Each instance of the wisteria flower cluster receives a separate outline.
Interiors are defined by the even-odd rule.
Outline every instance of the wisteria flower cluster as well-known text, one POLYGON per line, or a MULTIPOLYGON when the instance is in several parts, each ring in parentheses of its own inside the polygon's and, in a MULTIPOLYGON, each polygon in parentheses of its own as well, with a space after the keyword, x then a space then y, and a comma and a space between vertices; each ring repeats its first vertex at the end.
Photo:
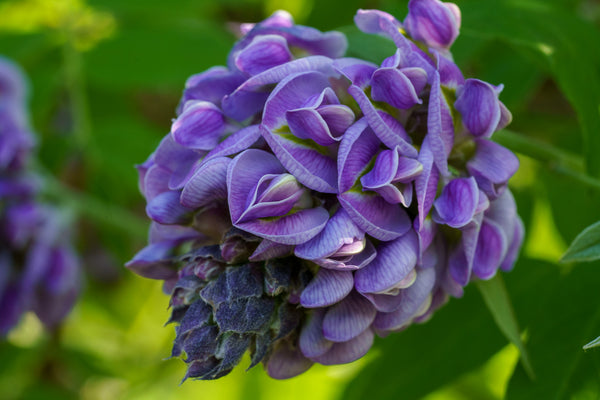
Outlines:
POLYGON ((35 145, 34 137, 29 127, 26 106, 26 87, 23 75, 19 68, 9 60, 0 57, 0 336, 6 335, 17 323, 26 311, 33 311, 48 328, 54 328, 72 308, 79 292, 79 268, 77 259, 70 243, 69 228, 64 216, 57 210, 37 200, 42 179, 30 169, 29 158, 35 145))
POLYGON ((164 280, 172 309, 171 322, 177 323, 173 356, 184 355, 188 368, 186 378, 214 379, 229 373, 248 350, 252 367, 262 361, 270 377, 287 378, 300 374, 316 362, 326 365, 348 363, 365 355, 377 334, 383 336, 428 319, 450 296, 460 297, 470 280, 492 278, 499 268, 510 271, 521 246, 524 231, 506 181, 518 170, 518 158, 508 150, 490 140, 492 134, 509 123, 512 115, 498 98, 502 88, 476 79, 465 79, 448 50, 458 34, 461 17, 456 5, 435 0, 410 0, 408 17, 401 23, 385 12, 359 9, 354 21, 361 31, 388 37, 398 49, 379 65, 359 59, 343 57, 348 43, 342 34, 295 25, 289 14, 280 11, 257 25, 241 25, 243 36, 232 48, 225 67, 215 67, 189 78, 172 129, 148 160, 139 167, 141 189, 147 200, 147 213, 152 220, 148 244, 127 266, 144 277, 164 280))

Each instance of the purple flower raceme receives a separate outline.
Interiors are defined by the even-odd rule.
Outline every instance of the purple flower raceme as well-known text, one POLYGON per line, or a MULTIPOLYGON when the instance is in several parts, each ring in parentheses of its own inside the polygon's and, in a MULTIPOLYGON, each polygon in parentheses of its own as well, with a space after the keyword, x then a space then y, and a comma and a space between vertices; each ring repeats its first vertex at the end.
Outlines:
POLYGON ((303 372, 316 362, 327 365, 351 362, 363 356, 371 347, 375 334, 382 336, 424 321, 451 296, 459 297, 470 279, 490 279, 500 269, 511 270, 521 245, 524 230, 506 181, 518 170, 518 160, 512 153, 488 138, 510 121, 510 113, 497 98, 502 87, 463 77, 448 49, 458 34, 461 14, 455 5, 434 0, 412 0, 404 24, 380 10, 359 10, 354 21, 363 32, 388 36, 398 49, 379 65, 343 56, 347 44, 343 34, 294 25, 290 15, 280 11, 257 25, 241 25, 245 34, 232 49, 226 67, 215 67, 188 80, 173 128, 146 162, 139 166, 140 188, 147 201, 147 212, 152 221, 148 244, 127 266, 144 277, 164 280, 166 292, 171 293, 172 322, 177 323, 173 356, 184 355, 188 368, 186 378, 214 379, 229 373, 246 351, 250 351, 252 367, 261 361, 272 378, 288 378, 303 372))
POLYGON ((33 136, 28 127, 26 111, 26 87, 22 73, 14 63, 0 57, 0 336, 4 336, 19 320, 25 311, 33 311, 47 327, 54 328, 71 309, 79 292, 79 268, 76 256, 69 242, 68 227, 64 218, 57 210, 36 201, 40 181, 39 177, 29 170, 28 160, 34 146, 33 136))

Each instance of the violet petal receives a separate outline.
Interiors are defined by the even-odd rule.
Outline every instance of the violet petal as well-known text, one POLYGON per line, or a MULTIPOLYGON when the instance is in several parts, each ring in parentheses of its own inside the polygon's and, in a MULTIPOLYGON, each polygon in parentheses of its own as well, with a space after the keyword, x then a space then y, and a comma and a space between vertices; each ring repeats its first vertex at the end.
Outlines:
POLYGON ((375 318, 376 311, 369 301, 359 294, 355 292, 353 292, 340 302, 329 308, 323 320, 323 331, 325 339, 335 342, 346 342, 356 337, 366 330, 371 324, 375 318))
POLYGON ((418 247, 418 241, 416 233, 411 230, 399 238, 392 241, 380 244, 377 256, 370 264, 355 272, 355 286, 358 291, 362 293, 381 293, 393 287, 405 278, 410 271, 415 267, 417 261, 418 247))
POLYGON ((301 294, 301 306, 309 308, 325 307, 336 303, 346 297, 350 292, 354 285, 354 280, 351 271, 336 271, 325 269, 320 269, 301 294))

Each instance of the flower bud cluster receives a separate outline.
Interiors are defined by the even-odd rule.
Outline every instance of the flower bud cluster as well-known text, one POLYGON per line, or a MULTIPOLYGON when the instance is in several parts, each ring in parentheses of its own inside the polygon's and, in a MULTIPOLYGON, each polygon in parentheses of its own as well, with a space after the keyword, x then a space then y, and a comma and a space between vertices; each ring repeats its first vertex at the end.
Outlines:
POLYGON ((127 265, 142 276, 165 280, 165 290, 171 294, 172 322, 179 322, 173 355, 185 353, 189 378, 213 379, 228 373, 248 349, 254 365, 262 361, 272 378, 287 378, 301 373, 316 362, 326 365, 348 363, 361 357, 371 348, 375 334, 382 336, 428 319, 450 296, 459 297, 471 279, 489 279, 500 269, 511 270, 523 239, 523 228, 507 183, 518 167, 517 157, 488 138, 511 121, 510 113, 498 98, 502 87, 463 77, 448 50, 458 34, 461 13, 455 5, 434 0, 410 0, 408 15, 403 23, 381 10, 359 10, 354 21, 363 32, 387 36, 398 49, 379 65, 359 59, 343 57, 347 44, 344 35, 295 25, 288 14, 280 11, 257 25, 242 25, 244 36, 233 46, 226 67, 216 67, 189 78, 172 129, 148 160, 139 167, 141 190, 148 202, 146 212, 151 219, 150 244, 127 265))

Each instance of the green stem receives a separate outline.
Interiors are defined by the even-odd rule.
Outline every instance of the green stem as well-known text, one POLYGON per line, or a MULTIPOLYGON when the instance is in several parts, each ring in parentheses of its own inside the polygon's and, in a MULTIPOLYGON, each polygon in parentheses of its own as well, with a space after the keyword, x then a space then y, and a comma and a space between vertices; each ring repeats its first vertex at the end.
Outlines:
POLYGON ((130 212, 122 208, 108 204, 96 198, 80 192, 68 187, 59 181, 50 174, 45 174, 45 193, 49 196, 59 201, 65 206, 73 210, 78 214, 85 216, 99 224, 111 228, 115 228, 132 235, 141 239, 147 239, 148 223, 130 212))
POLYGON ((73 40, 73 33, 68 25, 65 29, 65 39, 63 47, 63 60, 66 90, 68 94, 70 110, 73 121, 73 134, 79 150, 83 150, 90 147, 91 133, 91 125, 87 100, 85 89, 85 82, 83 72, 83 62, 80 52, 74 47, 73 40))
POLYGON ((583 170, 584 166, 582 158, 578 156, 538 140, 526 136, 522 134, 513 132, 508 130, 503 130, 494 134, 493 139, 494 141, 507 147, 514 151, 518 152, 540 161, 547 162, 558 162, 577 170, 583 170))
POLYGON ((544 163, 550 170, 570 178, 586 186, 600 191, 600 180, 587 175, 584 171, 585 165, 582 158, 578 156, 538 140, 530 138, 524 135, 507 130, 503 130, 494 134, 493 139, 496 142, 514 151, 544 163))

